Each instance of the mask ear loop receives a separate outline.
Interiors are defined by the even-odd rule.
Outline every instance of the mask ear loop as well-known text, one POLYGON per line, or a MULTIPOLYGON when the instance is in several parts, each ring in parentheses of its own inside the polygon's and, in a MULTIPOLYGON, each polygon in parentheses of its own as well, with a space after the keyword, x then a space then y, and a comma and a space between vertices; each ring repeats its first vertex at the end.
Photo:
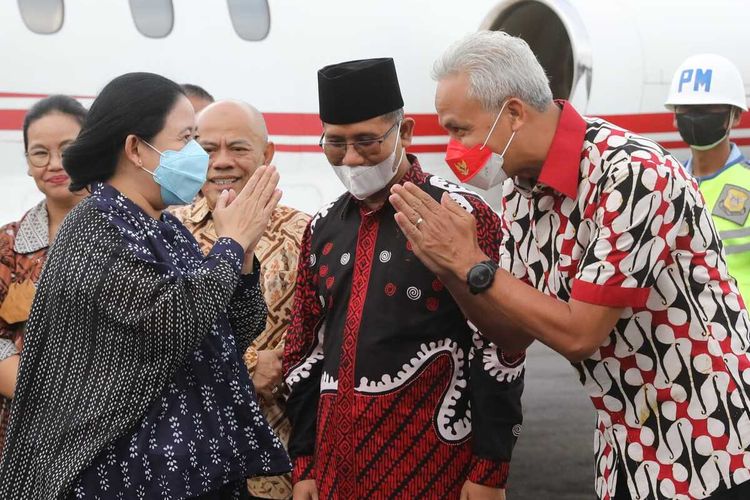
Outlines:
MULTIPOLYGON (((394 148, 393 154, 395 155, 396 149, 397 149, 400 137, 400 129, 402 122, 403 121, 399 121, 398 123, 397 130, 397 139, 395 143, 394 148)), ((394 165, 395 166, 391 169, 395 172, 397 170, 401 163, 403 159, 404 153, 405 151, 403 147, 401 149, 401 154, 398 160, 394 165)))
POLYGON ((139 138, 139 140, 140 140, 149 147, 156 152, 161 156, 163 156, 163 153, 156 148, 148 142, 144 140, 139 138))
POLYGON ((732 129, 733 127, 733 123, 736 119, 735 114, 739 115, 738 110, 733 105, 730 109, 729 114, 729 120, 727 126, 728 131, 732 129))
POLYGON ((732 128, 733 120, 734 122, 735 108, 731 107, 728 113, 728 120, 726 128, 726 133, 722 139, 721 140, 727 139, 730 135, 732 128))
POLYGON ((396 128, 397 139, 394 145, 394 148, 393 153, 395 154, 398 144, 400 137, 400 128, 402 124, 402 121, 400 120, 396 128))
POLYGON ((395 172, 397 170, 401 163, 403 159, 405 153, 405 149, 403 148, 402 147, 401 153, 392 170, 395 172))
MULTIPOLYGON (((508 101, 506 100, 501 107, 501 108, 485 140, 480 149, 483 149, 486 145, 495 129, 501 115, 506 106, 508 101)), ((515 132, 513 132, 513 135, 515 135, 515 132)), ((506 145, 506 149, 507 151, 507 147, 506 145)), ((505 150, 503 153, 504 154, 505 150)))
MULTIPOLYGON (((163 153, 153 146, 150 143, 139 137, 138 139, 160 155, 161 156, 163 156, 163 153)), ((138 167, 150 174, 154 177, 156 176, 155 172, 153 172, 147 169, 141 165, 138 167)))
POLYGON ((511 137, 510 137, 508 142, 500 155, 504 157, 506 152, 508 149, 513 139, 516 134, 516 131, 513 131, 511 137))

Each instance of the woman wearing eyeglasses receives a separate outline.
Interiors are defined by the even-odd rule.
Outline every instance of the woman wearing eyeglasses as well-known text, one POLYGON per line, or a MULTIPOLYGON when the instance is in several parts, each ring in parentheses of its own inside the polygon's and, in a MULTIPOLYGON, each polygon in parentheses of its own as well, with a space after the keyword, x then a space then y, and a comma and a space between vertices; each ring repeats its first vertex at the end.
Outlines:
POLYGON ((212 214, 218 238, 206 256, 188 230, 164 208, 192 202, 205 181, 209 156, 194 139, 196 123, 193 107, 178 84, 153 73, 129 73, 113 79, 99 93, 75 142, 65 151, 64 165, 73 189, 89 188, 91 194, 77 205, 65 219, 47 259, 30 316, 4 453, 0 462, 0 498, 8 500, 151 498, 225 500, 249 497, 245 478, 289 473, 289 457, 262 414, 251 379, 242 362, 242 354, 266 325, 267 310, 259 284, 260 265, 254 254, 256 246, 281 195, 276 168, 260 166, 241 191, 222 191, 212 214))
POLYGON ((0 228, 0 397, 0 454, 3 447, 18 370, 24 325, 28 317, 37 282, 47 255, 47 251, 63 219, 86 193, 72 193, 69 189, 70 179, 63 169, 61 156, 66 147, 77 137, 86 115, 86 110, 79 102, 69 96, 55 95, 37 102, 25 116, 23 127, 24 145, 28 168, 28 172, 45 198, 22 217, 20 221, 10 223, 0 228))

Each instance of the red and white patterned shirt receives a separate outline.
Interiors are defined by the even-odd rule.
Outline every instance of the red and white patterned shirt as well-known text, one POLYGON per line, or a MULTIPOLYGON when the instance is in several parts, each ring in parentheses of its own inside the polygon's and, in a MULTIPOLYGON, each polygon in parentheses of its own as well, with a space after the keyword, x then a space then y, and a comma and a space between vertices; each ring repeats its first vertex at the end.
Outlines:
POLYGON ((574 300, 625 309, 614 330, 591 358, 574 365, 597 411, 595 487, 599 499, 611 498, 621 473, 633 498, 701 498, 750 480, 750 361, 748 355, 750 320, 734 279, 727 272, 723 248, 695 181, 669 153, 652 141, 595 118, 581 118, 569 103, 562 103, 562 115, 548 156, 536 184, 517 179, 504 185, 502 220, 503 241, 500 256, 502 267, 540 291, 564 301, 574 300))

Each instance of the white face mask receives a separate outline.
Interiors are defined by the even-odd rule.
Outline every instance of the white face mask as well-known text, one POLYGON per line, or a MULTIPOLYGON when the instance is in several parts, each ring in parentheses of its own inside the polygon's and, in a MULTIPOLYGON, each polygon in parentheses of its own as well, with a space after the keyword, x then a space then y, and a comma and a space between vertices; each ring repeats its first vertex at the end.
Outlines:
POLYGON ((490 158, 482 169, 471 179, 465 182, 469 185, 484 190, 488 190, 503 183, 509 177, 503 169, 504 159, 502 155, 493 152, 490 158))
MULTIPOLYGON (((396 162, 396 153, 399 143, 398 136, 393 151, 384 161, 374 165, 368 166, 358 166, 332 165, 334 171, 349 193, 359 200, 363 200, 384 189, 392 180, 395 176, 402 161, 404 153, 404 148, 401 148, 401 154, 396 162)), ((400 131, 401 121, 397 127, 397 131, 400 131)))
MULTIPOLYGON (((508 149, 516 133, 514 130, 511 135, 501 154, 492 152, 490 157, 484 166, 476 175, 466 182, 466 184, 485 190, 491 189, 491 188, 501 184, 509 177, 503 168, 504 164, 504 156, 508 149)), ((491 136, 508 101, 506 101, 502 106, 489 133, 480 149, 484 149, 491 136)))

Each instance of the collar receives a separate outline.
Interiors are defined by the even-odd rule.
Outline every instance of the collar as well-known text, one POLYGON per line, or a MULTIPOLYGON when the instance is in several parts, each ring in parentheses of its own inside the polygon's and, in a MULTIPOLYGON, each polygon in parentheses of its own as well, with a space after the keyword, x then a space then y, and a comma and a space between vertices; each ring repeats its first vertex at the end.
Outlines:
MULTIPOLYGON (((397 184, 402 185, 407 182, 411 182, 415 184, 423 184, 427 178, 427 176, 421 168, 418 158, 414 154, 407 153, 406 156, 410 164, 410 168, 404 175, 397 184)), ((343 207, 340 218, 343 219, 345 215, 352 206, 356 207, 362 210, 366 210, 367 208, 363 201, 357 199, 349 193, 345 193, 346 200, 343 207)), ((386 201, 381 208, 374 212, 379 212, 385 206, 391 206, 387 198, 386 201)))
POLYGON ((21 221, 20 221, 14 244, 14 251, 21 254, 29 254, 48 247, 49 245, 49 220, 45 201, 43 200, 25 214, 21 221))
MULTIPOLYGON (((717 172, 706 176, 696 177, 696 181, 700 182, 712 179, 723 173, 726 169, 738 163, 747 161, 738 146, 734 143, 730 143, 730 152, 726 162, 717 172)), ((692 156, 685 162, 684 166, 690 175, 693 175, 692 168, 692 156)))
POLYGON ((124 220, 129 224, 140 226, 149 230, 161 231, 165 228, 164 224, 174 225, 172 221, 177 221, 166 211, 162 211, 159 219, 155 219, 146 212, 136 203, 118 190, 112 185, 105 182, 97 182, 92 185, 92 191, 89 198, 97 209, 105 213, 114 215, 118 218, 124 220))
POLYGON ((552 143, 548 152, 537 181, 554 189, 572 199, 577 197, 579 181, 581 156, 587 125, 585 121, 568 101, 556 100, 556 104, 561 105, 561 113, 552 143))

